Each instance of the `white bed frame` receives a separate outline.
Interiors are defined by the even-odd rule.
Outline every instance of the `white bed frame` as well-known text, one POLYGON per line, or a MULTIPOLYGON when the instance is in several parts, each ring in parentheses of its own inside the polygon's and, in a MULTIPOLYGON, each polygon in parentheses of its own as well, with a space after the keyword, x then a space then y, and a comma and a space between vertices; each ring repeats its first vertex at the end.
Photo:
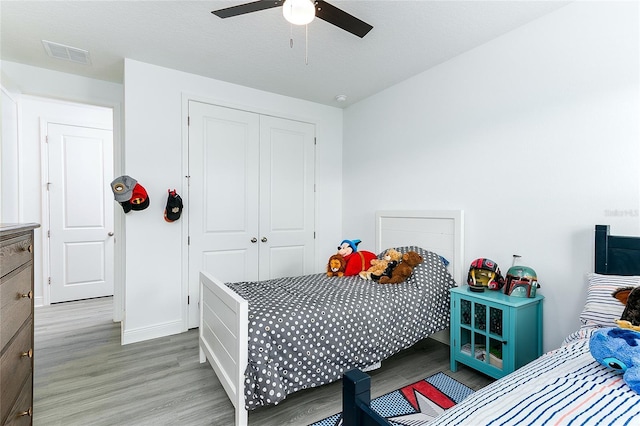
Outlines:
MULTIPOLYGON (((219 280, 207 273, 200 272, 200 326, 199 330, 200 362, 209 361, 235 408, 235 426, 245 426, 248 422, 248 413, 245 408, 244 385, 244 374, 248 361, 248 303, 219 280)), ((458 286, 462 281, 463 247, 464 240, 463 213, 460 209, 447 211, 380 211, 376 213, 376 248, 378 252, 390 247, 413 245, 438 253, 450 262, 449 269, 458 286)))

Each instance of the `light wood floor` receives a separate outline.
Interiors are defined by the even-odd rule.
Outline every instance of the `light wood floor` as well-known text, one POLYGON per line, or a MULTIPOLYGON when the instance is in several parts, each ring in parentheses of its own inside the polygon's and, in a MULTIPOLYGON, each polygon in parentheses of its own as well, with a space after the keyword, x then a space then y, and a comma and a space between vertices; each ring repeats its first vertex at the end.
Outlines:
MULTIPOLYGON (((233 425, 233 408, 209 364, 199 364, 197 330, 150 341, 120 346, 120 324, 112 322, 112 298, 103 298, 35 308, 34 426, 115 425, 233 425)), ((441 371, 477 390, 493 380, 462 365, 455 374, 449 370, 448 345, 428 339, 382 363, 384 367, 372 372, 372 396, 377 396, 441 371)), ((341 380, 331 384, 293 394, 277 406, 265 407, 249 412, 249 425, 254 426, 307 425, 341 410, 341 380)))

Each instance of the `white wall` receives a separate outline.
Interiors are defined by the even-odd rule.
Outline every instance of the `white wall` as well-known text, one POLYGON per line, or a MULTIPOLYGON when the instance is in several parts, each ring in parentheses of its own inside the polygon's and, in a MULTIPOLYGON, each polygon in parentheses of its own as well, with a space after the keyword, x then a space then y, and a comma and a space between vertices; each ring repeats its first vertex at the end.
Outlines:
POLYGON ((182 331, 183 323, 182 273, 180 261, 186 248, 182 230, 185 221, 168 224, 163 218, 167 189, 174 188, 183 195, 186 189, 182 156, 186 115, 183 102, 185 97, 267 114, 316 123, 317 146, 316 151, 316 228, 317 234, 316 247, 317 267, 320 271, 342 237, 341 230, 341 174, 342 166, 340 154, 342 143, 342 110, 252 89, 127 59, 125 65, 125 143, 126 173, 135 178, 148 190, 151 204, 147 210, 126 214, 126 319, 124 325, 123 341, 127 343, 182 331))
POLYGON ((585 298, 585 274, 592 270, 594 224, 611 224, 613 233, 640 235, 640 187, 639 10, 636 2, 576 2, 352 106, 345 111, 343 189, 343 233, 348 237, 374 241, 374 212, 379 209, 461 209, 465 210, 466 265, 479 256, 494 259, 506 274, 514 253, 522 255, 522 263, 536 269, 544 297, 544 349, 551 349, 579 325, 577 318, 585 298))
POLYGON ((2 128, 2 136, 0 147, 0 223, 15 223, 20 222, 20 216, 19 169, 19 154, 18 131, 19 126, 18 117, 18 99, 19 95, 7 81, 4 77, 0 88, 1 96, 0 104, 2 128))

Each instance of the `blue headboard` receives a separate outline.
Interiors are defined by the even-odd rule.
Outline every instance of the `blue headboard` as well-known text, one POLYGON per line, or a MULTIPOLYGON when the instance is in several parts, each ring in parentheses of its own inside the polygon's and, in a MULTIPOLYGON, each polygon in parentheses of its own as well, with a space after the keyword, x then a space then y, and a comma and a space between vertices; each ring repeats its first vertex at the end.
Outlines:
POLYGON ((622 236, 618 236, 610 235, 609 225, 596 225, 595 230, 595 260, 594 271, 599 274, 618 275, 640 275, 640 237, 622 236))

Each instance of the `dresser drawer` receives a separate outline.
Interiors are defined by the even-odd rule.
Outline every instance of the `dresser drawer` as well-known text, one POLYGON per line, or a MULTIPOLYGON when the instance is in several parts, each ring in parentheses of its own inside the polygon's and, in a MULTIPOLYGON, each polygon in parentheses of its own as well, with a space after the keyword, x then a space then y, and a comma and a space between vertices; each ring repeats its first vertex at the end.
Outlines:
POLYGON ((1 417, 4 418, 17 397, 28 378, 32 376, 33 363, 32 329, 33 323, 30 318, 25 325, 21 328, 16 336, 5 350, 0 358, 0 369, 4 372, 11 372, 8 374, 3 374, 0 378, 0 384, 2 391, 1 417))
POLYGON ((32 375, 30 375, 21 390, 16 402, 10 410, 5 421, 4 426, 12 425, 13 426, 22 426, 31 425, 33 416, 32 399, 32 375))
POLYGON ((12 271, 32 259, 33 253, 33 242, 32 233, 28 233, 8 240, 0 247, 0 273, 4 275, 12 271))
POLYGON ((30 262, 21 267, 0 279, 0 348, 4 348, 11 338, 27 319, 32 316, 33 306, 32 278, 33 274, 32 262, 30 262))

